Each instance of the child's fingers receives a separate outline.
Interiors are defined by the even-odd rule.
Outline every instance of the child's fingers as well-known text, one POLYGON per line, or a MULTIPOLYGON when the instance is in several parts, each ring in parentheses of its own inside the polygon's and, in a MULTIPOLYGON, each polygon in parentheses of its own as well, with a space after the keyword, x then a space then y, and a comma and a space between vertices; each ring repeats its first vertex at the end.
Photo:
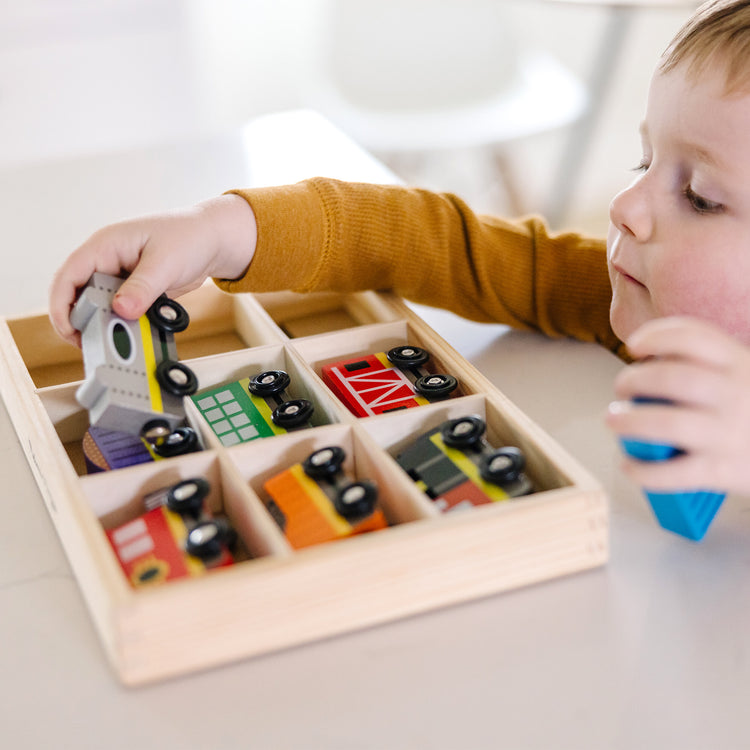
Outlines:
POLYGON ((75 345, 77 343, 76 332, 70 323, 69 316, 76 292, 76 285, 70 280, 56 277, 53 281, 49 295, 49 315, 54 328, 62 338, 75 345))
POLYGON ((642 396, 667 400, 704 407, 713 406, 726 385, 724 372, 710 365, 669 358, 671 359, 651 359, 630 365, 622 370, 615 379, 614 386, 615 394, 618 399, 631 399, 642 396))
POLYGON ((627 342, 627 347, 634 359, 643 359, 648 357, 679 358, 701 361, 716 367, 723 367, 729 364, 738 344, 734 339, 712 324, 694 318, 682 317, 670 317, 650 321, 634 332, 627 342))
POLYGON ((197 287, 208 277, 203 268, 191 268, 190 259, 185 257, 185 248, 176 248, 173 242, 156 239, 148 242, 143 249, 140 261, 123 283, 113 300, 113 310, 122 317, 134 319, 145 313, 152 304, 162 293, 175 298, 197 287))
POLYGON ((722 442, 715 416, 705 412, 657 404, 642 404, 634 405, 630 402, 616 402, 611 404, 606 419, 609 426, 622 437, 680 448, 683 452, 663 461, 651 461, 641 460, 623 452, 621 459, 621 469, 629 478, 644 489, 662 491, 678 491, 714 488, 731 482, 732 459, 728 452, 722 449, 722 442))
POLYGON ((641 461, 625 455, 621 458, 620 467, 624 474, 637 485, 647 490, 656 491, 674 492, 719 489, 713 486, 716 482, 716 467, 711 466, 711 461, 705 456, 687 454, 672 458, 666 461, 641 461))
POLYGON ((140 253, 142 232, 129 231, 125 223, 100 230, 89 238, 73 252, 55 274, 49 293, 49 308, 50 318, 55 328, 62 337, 72 343, 79 343, 80 337, 70 324, 69 315, 80 288, 84 286, 91 276, 96 271, 116 276, 136 264, 140 253))
POLYGON ((51 321, 54 327, 63 338, 73 344, 79 345, 80 336, 70 323, 69 316, 79 290, 88 280, 97 267, 96 258, 87 253, 78 250, 71 255, 54 276, 49 293, 49 313, 51 321))
POLYGON ((628 400, 611 402, 605 418, 606 423, 611 430, 622 437, 675 446, 687 451, 703 450, 715 443, 718 438, 715 434, 717 427, 716 417, 713 412, 699 408, 678 407, 667 404, 634 403, 628 400))

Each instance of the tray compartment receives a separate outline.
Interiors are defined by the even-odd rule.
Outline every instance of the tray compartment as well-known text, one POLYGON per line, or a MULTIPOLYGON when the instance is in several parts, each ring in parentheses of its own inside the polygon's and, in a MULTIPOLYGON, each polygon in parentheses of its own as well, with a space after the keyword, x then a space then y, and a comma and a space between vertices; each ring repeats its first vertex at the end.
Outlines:
POLYGON ((363 292, 351 294, 319 293, 305 295, 289 292, 256 294, 256 299, 282 334, 289 338, 295 339, 397 319, 398 313, 379 296, 373 292, 363 292))
MULTIPOLYGON (((371 442, 366 434, 352 425, 341 424, 322 427, 317 429, 297 432, 266 443, 262 452, 250 444, 229 448, 227 454, 255 495, 264 503, 270 498, 263 486, 267 480, 295 464, 301 462, 313 451, 332 445, 342 447, 346 454, 343 470, 351 477, 371 479, 377 483, 379 502, 389 524, 389 529, 374 533, 380 535, 401 524, 427 518, 433 515, 416 490, 403 481, 386 455, 371 442)), ((367 534, 336 542, 354 543, 367 534)))
POLYGON ((186 399, 186 410, 193 422, 202 423, 204 433, 209 444, 216 445, 217 441, 228 446, 234 441, 243 442, 255 442, 246 436, 242 436, 231 423, 233 414, 218 414, 215 409, 222 410, 218 404, 214 406, 215 398, 210 398, 211 407, 201 408, 200 401, 208 395, 203 393, 225 384, 233 383, 268 370, 283 370, 292 378, 287 393, 290 398, 305 398, 313 404, 314 409, 310 422, 313 427, 340 421, 341 415, 324 386, 310 369, 293 350, 281 345, 273 345, 189 361, 189 365, 199 379, 199 389, 196 395, 198 404, 192 398, 186 399), (217 435, 209 425, 223 423, 217 435), (228 434, 231 440, 222 439, 228 434))
MULTIPOLYGON (((551 465, 547 456, 534 441, 518 430, 516 426, 499 412, 496 406, 483 395, 472 395, 457 399, 452 399, 431 405, 425 408, 402 411, 376 419, 362 421, 362 426, 379 448, 385 451, 397 464, 397 457, 414 443, 415 439, 436 428, 447 420, 474 415, 484 419, 486 426, 485 437, 492 447, 514 446, 522 450, 526 459, 525 474, 530 478, 534 491, 531 495, 509 498, 507 502, 525 502, 528 497, 570 485, 574 482, 559 466, 551 465)), ((435 515, 441 513, 435 504, 419 490, 435 515)), ((407 477, 406 473, 399 464, 399 471, 407 477)), ((409 480, 416 489, 416 484, 409 480)), ((473 507, 472 512, 479 508, 473 507)))
POLYGON ((30 375, 35 387, 40 388, 82 380, 84 376, 83 360, 80 350, 64 341, 57 335, 46 313, 26 317, 8 318, 7 323, 8 329, 16 346, 21 359, 21 364, 30 375))
POLYGON ((251 294, 230 295, 219 290, 210 280, 199 288, 180 297, 179 302, 184 306, 190 317, 190 323, 186 330, 174 336, 180 359, 186 360, 275 343, 283 340, 277 329, 266 320, 251 294))
MULTIPOLYGON (((208 510, 215 516, 226 516, 239 536, 234 555, 237 565, 251 564, 256 559, 270 555, 285 554, 286 550, 276 529, 268 523, 262 509, 231 465, 211 450, 179 457, 165 461, 124 469, 115 477, 112 472, 104 472, 81 479, 81 490, 87 504, 100 523, 103 531, 115 528, 144 514, 146 510, 143 503, 144 497, 187 479, 200 476, 209 482, 210 490, 205 502, 208 510)), ((211 571, 212 576, 224 571, 211 571)))
MULTIPOLYGON (((89 426, 89 414, 77 401, 75 395, 80 382, 40 389, 36 392, 38 399, 50 421, 76 473, 80 476, 87 476, 87 470, 83 447, 83 438, 89 426)), ((205 446, 208 435, 208 429, 206 424, 188 413, 187 424, 195 430, 198 436, 201 446, 205 446)), ((146 465, 174 460, 171 458, 164 458, 146 465)), ((118 473, 126 468, 113 470, 118 473)))
MULTIPOLYGON (((462 364, 449 349, 435 346, 435 342, 426 342, 420 332, 404 319, 392 322, 361 327, 354 338, 349 331, 324 334, 295 342, 295 347, 314 370, 317 375, 323 379, 323 368, 328 365, 360 359, 375 362, 375 369, 383 367, 372 355, 384 354, 394 347, 408 345, 425 348, 430 355, 430 360, 420 369, 424 372, 453 375, 459 384, 446 400, 453 399, 470 392, 461 375, 462 364)), ((371 412, 383 407, 386 399, 391 399, 390 404, 404 403, 404 399, 393 400, 393 389, 398 386, 398 380, 384 380, 373 369, 373 378, 369 376, 368 366, 352 374, 356 377, 358 373, 367 380, 366 390, 353 397, 358 409, 363 409, 358 416, 365 417, 380 416, 371 412)), ((331 391, 331 393, 343 410, 352 415, 347 404, 331 391)), ((407 389, 402 386, 398 394, 414 391, 412 385, 407 389)))
MULTIPOLYGON (((264 314, 251 295, 231 295, 223 293, 210 281, 201 287, 181 297, 180 302, 190 314, 190 324, 187 329, 175 336, 178 353, 182 360, 282 341, 284 337, 270 321, 264 321, 264 314)), ((6 322, 11 335, 18 349, 23 365, 38 388, 79 381, 84 378, 83 360, 80 350, 62 340, 56 333, 46 312, 34 315, 8 318, 6 322)))

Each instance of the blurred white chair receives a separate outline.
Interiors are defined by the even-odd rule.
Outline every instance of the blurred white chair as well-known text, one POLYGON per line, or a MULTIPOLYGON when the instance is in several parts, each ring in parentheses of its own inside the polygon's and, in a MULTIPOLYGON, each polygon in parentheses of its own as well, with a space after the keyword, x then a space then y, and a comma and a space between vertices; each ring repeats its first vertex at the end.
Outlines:
MULTIPOLYGON (((522 212, 520 190, 506 157, 508 146, 516 139, 560 128, 575 121, 586 110, 586 87, 575 77, 547 54, 517 47, 509 15, 499 0, 329 0, 324 3, 319 56, 308 85, 308 102, 366 148, 385 158, 471 148, 490 149, 507 194, 511 211, 522 212)), ((398 170, 396 158, 391 163, 398 170)))

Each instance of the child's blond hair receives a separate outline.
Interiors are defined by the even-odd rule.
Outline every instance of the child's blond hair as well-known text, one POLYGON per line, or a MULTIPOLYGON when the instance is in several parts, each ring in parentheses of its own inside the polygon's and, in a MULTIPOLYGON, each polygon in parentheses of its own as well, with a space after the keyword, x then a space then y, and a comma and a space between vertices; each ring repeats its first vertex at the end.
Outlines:
POLYGON ((660 72, 667 72, 683 62, 688 62, 687 75, 695 80, 703 69, 717 63, 724 65, 726 72, 726 94, 743 93, 750 91, 750 0, 710 0, 701 5, 677 33, 663 55, 659 67, 660 72))

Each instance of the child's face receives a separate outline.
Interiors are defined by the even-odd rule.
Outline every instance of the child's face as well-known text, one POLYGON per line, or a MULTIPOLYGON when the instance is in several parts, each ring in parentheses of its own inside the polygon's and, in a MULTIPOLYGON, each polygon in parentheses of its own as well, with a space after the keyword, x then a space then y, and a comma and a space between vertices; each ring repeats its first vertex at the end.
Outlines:
POLYGON ((709 320, 750 344, 750 92, 724 96, 724 72, 720 67, 702 72, 698 81, 687 80, 683 64, 665 74, 657 72, 652 80, 642 134, 643 154, 637 179, 614 198, 609 209, 611 222, 608 239, 608 265, 613 291, 610 317, 615 333, 623 340, 649 319, 678 314, 692 315, 709 320))

